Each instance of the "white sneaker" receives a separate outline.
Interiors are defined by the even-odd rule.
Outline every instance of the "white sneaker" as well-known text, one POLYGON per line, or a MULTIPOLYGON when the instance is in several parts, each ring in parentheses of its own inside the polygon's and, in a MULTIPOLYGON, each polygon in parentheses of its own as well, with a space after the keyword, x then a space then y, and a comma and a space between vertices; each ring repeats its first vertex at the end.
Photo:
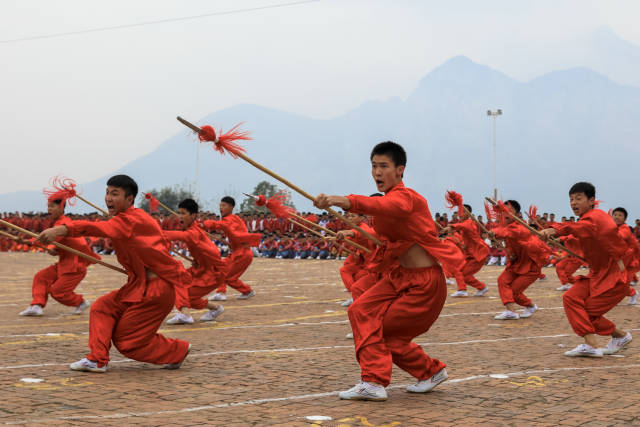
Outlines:
POLYGON ((407 391, 413 393, 424 393, 429 392, 438 385, 448 379, 448 375, 445 367, 428 379, 419 381, 415 385, 411 385, 407 386, 407 391))
POLYGON ((640 294, 640 292, 635 291, 637 292, 632 296, 629 298, 628 305, 636 305, 638 301, 638 298, 640 294))
POLYGON ((75 310, 70 313, 72 315, 79 315, 83 313, 89 306, 90 308, 90 303, 87 299, 83 300, 81 304, 76 307, 75 310))
POLYGON ((349 299, 345 301, 340 304, 343 307, 348 307, 353 303, 353 299, 351 298, 349 298, 349 299))
POLYGON ((353 332, 349 332, 351 333, 346 334, 345 338, 348 339, 354 339, 353 332))
POLYGON ((107 365, 102 367, 98 367, 97 362, 90 361, 86 357, 76 362, 70 364, 70 369, 76 371, 82 371, 98 373, 104 373, 107 369, 107 365))
POLYGON ((466 297, 468 296, 468 292, 465 290, 459 290, 449 295, 452 297, 466 297))
POLYGON ((42 316, 43 314, 43 310, 41 306, 36 304, 36 305, 29 306, 28 308, 18 314, 21 316, 42 316))
POLYGON ((172 370, 179 369, 186 359, 192 347, 193 346, 189 343, 187 351, 184 357, 180 362, 170 364, 166 364, 162 367, 165 369, 172 370))
POLYGON ((561 291, 565 291, 569 289, 570 289, 571 285, 572 284, 566 284, 561 286, 557 288, 556 289, 556 290, 561 291))
POLYGON ((237 296, 236 299, 243 300, 248 299, 256 295, 255 291, 253 290, 250 291, 250 292, 246 294, 242 294, 237 296))
POLYGON ((339 392, 339 398, 345 400, 356 400, 379 401, 383 401, 387 400, 387 394, 385 388, 378 384, 367 382, 362 382, 346 391, 339 392))
POLYGON ((223 313, 224 309, 222 305, 219 305, 218 309, 214 310, 210 310, 202 316, 199 320, 201 322, 206 322, 215 320, 219 315, 223 313))
POLYGON ((632 341, 632 336, 628 331, 625 336, 620 338, 612 338, 608 343, 604 349, 602 349, 602 353, 606 355, 614 354, 620 350, 625 346, 632 341))
POLYGON ((634 286, 638 285, 638 282, 636 281, 631 281, 630 284, 630 286, 634 286))
POLYGON ((504 312, 494 317, 494 319, 499 320, 516 320, 520 318, 518 314, 514 312, 509 310, 505 310, 504 312))
POLYGON ((519 315, 521 319, 522 318, 527 318, 532 316, 538 309, 537 305, 534 304, 532 307, 527 307, 523 310, 522 314, 519 315))
POLYGON ((451 278, 447 278, 449 279, 446 279, 446 284, 448 285, 452 285, 456 284, 456 283, 455 279, 451 278))
POLYGON ((595 348, 587 344, 581 344, 572 350, 568 351, 564 353, 565 356, 574 357, 594 357, 599 358, 603 357, 603 353, 602 349, 595 348))
POLYGON ((166 323, 171 325, 182 324, 193 324, 194 322, 193 317, 189 315, 189 316, 186 315, 180 312, 179 312, 175 314, 173 318, 169 319, 166 323))
POLYGON ((487 293, 489 289, 488 290, 488 285, 484 285, 486 286, 482 289, 476 291, 473 296, 476 297, 482 296, 487 293))
POLYGON ((212 301, 223 301, 227 300, 226 294, 225 293, 221 293, 217 292, 215 294, 209 297, 209 300, 212 301))

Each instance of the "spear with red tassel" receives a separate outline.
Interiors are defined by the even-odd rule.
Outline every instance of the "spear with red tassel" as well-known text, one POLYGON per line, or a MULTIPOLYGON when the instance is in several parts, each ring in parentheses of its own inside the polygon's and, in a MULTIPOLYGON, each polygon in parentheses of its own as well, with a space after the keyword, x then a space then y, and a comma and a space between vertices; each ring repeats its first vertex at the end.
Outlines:
MULTIPOLYGON (((245 149, 241 146, 235 143, 236 140, 250 140, 248 132, 238 130, 239 125, 234 126, 231 130, 225 133, 219 132, 219 136, 211 126, 199 127, 178 116, 177 120, 195 132, 198 136, 201 142, 206 141, 213 142, 214 149, 222 154, 228 153, 234 158, 240 157, 248 163, 289 187, 311 201, 315 201, 315 197, 303 190, 299 187, 260 164, 256 162, 244 154, 245 149)), ((381 241, 372 235, 353 223, 333 209, 327 207, 326 211, 344 222, 350 227, 356 229, 369 239, 378 245, 382 245, 381 241)))

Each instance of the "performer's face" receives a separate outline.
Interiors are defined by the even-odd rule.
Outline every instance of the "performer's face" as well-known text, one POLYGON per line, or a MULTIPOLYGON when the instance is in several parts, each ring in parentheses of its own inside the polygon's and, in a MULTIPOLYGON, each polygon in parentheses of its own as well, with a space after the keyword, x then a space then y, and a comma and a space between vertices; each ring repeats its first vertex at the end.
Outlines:
POLYGON ((119 213, 124 211, 133 205, 133 195, 126 195, 125 191, 123 188, 111 186, 107 186, 105 198, 105 203, 111 216, 117 215, 119 213))
POLYGON ((623 213, 619 211, 615 211, 617 212, 613 212, 612 217, 614 221, 617 225, 620 225, 624 223, 626 219, 623 213))
POLYGON ((64 212, 64 208, 62 203, 49 202, 47 206, 48 210, 48 214, 55 220, 62 216, 64 212))
POLYGON ((570 204, 571 208, 576 216, 581 216, 586 213, 593 208, 595 201, 595 197, 588 198, 585 193, 579 192, 581 193, 575 193, 570 195, 570 204))
POLYGON ((374 155, 371 160, 372 168, 372 176, 376 184, 377 190, 385 193, 402 181, 402 178, 405 167, 403 166, 396 166, 391 158, 387 155, 374 155))
POLYGON ((193 222, 195 219, 196 214, 192 214, 187 210, 183 208, 179 208, 177 214, 178 212, 178 219, 183 229, 187 229, 193 222))
POLYGON ((233 206, 230 204, 225 202, 221 202, 220 205, 220 212, 222 217, 224 217, 232 213, 233 209, 233 206))

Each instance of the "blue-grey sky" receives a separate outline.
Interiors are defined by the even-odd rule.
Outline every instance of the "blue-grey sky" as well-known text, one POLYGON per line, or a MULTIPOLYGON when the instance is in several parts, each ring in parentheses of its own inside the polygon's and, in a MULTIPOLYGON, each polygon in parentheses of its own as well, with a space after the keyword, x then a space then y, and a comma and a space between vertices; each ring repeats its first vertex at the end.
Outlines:
MULTIPOLYGON (((3 163, 0 172, 0 193, 41 188, 55 174, 64 174, 82 182, 98 178, 153 150, 158 144, 182 128, 174 119, 177 114, 196 120, 209 113, 241 103, 254 103, 322 119, 339 115, 368 100, 407 96, 426 73, 454 55, 463 55, 524 81, 566 65, 567 53, 598 28, 606 25, 622 38, 640 46, 640 1, 494 1, 324 0, 278 8, 100 32, 18 42, 12 39, 288 3, 284 0, 137 0, 100 2, 84 0, 12 0, 0 4, 0 113, 3 119, 0 133, 3 163)), ((225 128, 234 124, 218 123, 225 128)))

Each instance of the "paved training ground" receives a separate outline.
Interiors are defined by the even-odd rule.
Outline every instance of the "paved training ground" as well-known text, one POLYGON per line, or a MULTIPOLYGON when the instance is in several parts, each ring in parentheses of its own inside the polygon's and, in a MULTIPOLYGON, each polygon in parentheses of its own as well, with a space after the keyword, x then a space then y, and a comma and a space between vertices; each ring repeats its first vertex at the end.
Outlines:
MULTIPOLYGON (((595 359, 565 358, 562 353, 583 341, 573 334, 563 313, 558 281, 553 269, 544 269, 550 280, 534 283, 527 294, 542 308, 532 318, 515 321, 496 321, 492 317, 502 310, 495 283, 501 267, 485 267, 479 277, 490 284, 490 293, 481 298, 449 298, 442 313, 432 330, 416 340, 433 356, 447 362, 450 380, 428 394, 407 394, 403 387, 414 380, 396 368, 386 403, 339 401, 336 392, 349 388, 359 381, 359 368, 354 358, 352 341, 344 338, 349 329, 345 310, 337 303, 346 297, 338 272, 340 261, 255 260, 243 278, 257 289, 257 296, 247 301, 228 300, 219 322, 181 326, 162 326, 161 333, 191 341, 193 350, 181 370, 169 371, 150 365, 127 360, 113 349, 110 370, 105 374, 70 372, 68 364, 87 355, 88 311, 80 316, 68 316, 69 308, 50 301, 43 317, 24 318, 16 315, 30 303, 32 275, 52 262, 50 255, 0 253, 0 317, 0 422, 11 424, 75 424, 98 423, 105 425, 252 425, 378 426, 503 424, 520 425, 617 425, 640 424, 640 308, 626 305, 627 299, 608 315, 622 328, 635 330, 636 340, 618 355, 595 359), (328 417, 332 420, 312 421, 311 416, 328 417)), ((94 265, 78 289, 91 301, 124 283, 123 275, 94 265)))

